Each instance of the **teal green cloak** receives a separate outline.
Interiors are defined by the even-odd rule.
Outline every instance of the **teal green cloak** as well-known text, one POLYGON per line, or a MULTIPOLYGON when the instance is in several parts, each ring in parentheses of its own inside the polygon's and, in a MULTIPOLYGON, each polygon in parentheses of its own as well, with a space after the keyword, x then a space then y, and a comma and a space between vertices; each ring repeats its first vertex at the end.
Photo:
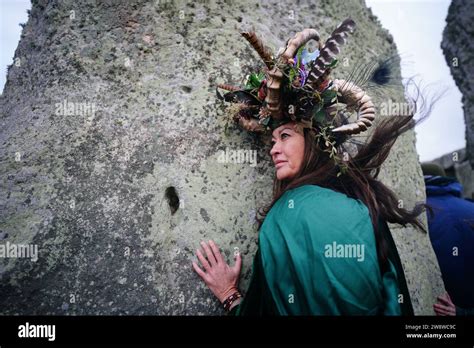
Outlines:
POLYGON ((232 315, 412 315, 411 304, 399 257, 385 222, 380 224, 389 247, 389 270, 381 274, 377 256, 374 232, 368 209, 361 201, 353 199, 341 193, 314 185, 304 185, 284 193, 268 213, 259 233, 259 247, 254 259, 250 284, 242 302, 231 311, 232 315))

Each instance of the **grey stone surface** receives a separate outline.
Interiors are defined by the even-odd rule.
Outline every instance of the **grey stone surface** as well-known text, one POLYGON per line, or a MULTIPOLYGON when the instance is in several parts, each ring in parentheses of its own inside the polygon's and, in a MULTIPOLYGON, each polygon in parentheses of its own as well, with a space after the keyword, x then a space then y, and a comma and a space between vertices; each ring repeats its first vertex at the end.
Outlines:
POLYGON ((444 169, 447 176, 455 177, 462 186, 462 197, 474 199, 474 171, 467 157, 467 152, 465 148, 463 148, 444 155, 431 161, 439 165, 444 169))
MULTIPOLYGON (((262 149, 257 139, 231 126, 226 135, 223 107, 216 102, 214 85, 221 82, 239 83, 248 73, 260 65, 255 54, 239 35, 239 31, 253 28, 277 49, 293 34, 306 27, 316 27, 324 39, 342 19, 351 16, 358 24, 357 31, 342 52, 348 63, 339 68, 336 77, 345 77, 358 61, 366 62, 397 53, 392 38, 361 1, 267 1, 101 1, 33 1, 31 13, 15 55, 15 64, 9 68, 7 82, 1 98, 0 167, 0 230, 4 233, 2 243, 37 245, 39 254, 37 263, 25 258, 5 258, 0 261, 0 314, 64 314, 69 315, 108 314, 219 315, 223 313, 216 300, 191 268, 191 260, 200 240, 213 239, 220 245, 229 261, 236 247, 244 257, 241 287, 246 288, 256 247, 255 210, 270 200, 273 171, 266 149, 262 149), (217 162, 219 152, 226 149, 258 149, 257 166, 217 162), (55 104, 66 102, 78 106, 90 102, 96 108, 93 114, 75 110, 71 116, 55 104)), ((438 266, 427 235, 413 229, 393 226, 393 231, 406 273, 416 314, 433 314, 431 305, 443 289, 438 266)), ((411 131, 398 141, 382 172, 382 179, 396 191, 406 207, 424 199, 423 181, 411 131)), ((392 95, 395 100, 403 97, 401 85, 392 95)))
POLYGON ((456 84, 462 94, 462 99, 466 129, 466 157, 474 171, 474 45, 473 41, 474 33, 474 2, 467 0, 453 0, 449 8, 446 20, 446 26, 443 32, 443 37, 441 45, 446 61, 456 84))
POLYGON ((443 32, 443 39, 441 45, 447 63, 457 86, 462 94, 462 99, 465 123, 466 125, 466 148, 458 151, 463 156, 457 156, 455 161, 453 161, 453 154, 447 154, 433 161, 439 163, 446 169, 450 169, 463 186, 463 196, 469 198, 474 198, 474 81, 474 49, 473 45, 474 27, 474 4, 472 1, 458 0, 453 0, 449 8, 446 20, 446 26, 443 32))

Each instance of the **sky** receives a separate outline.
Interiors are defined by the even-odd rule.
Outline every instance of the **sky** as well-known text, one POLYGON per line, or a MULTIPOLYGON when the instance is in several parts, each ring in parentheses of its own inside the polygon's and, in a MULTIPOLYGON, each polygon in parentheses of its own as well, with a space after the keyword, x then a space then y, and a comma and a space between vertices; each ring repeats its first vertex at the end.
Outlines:
MULTIPOLYGON (((402 60, 402 77, 406 78, 416 76, 416 81, 424 86, 431 85, 433 91, 440 90, 446 88, 447 92, 444 96, 435 106, 429 118, 416 127, 417 140, 416 148, 422 162, 431 160, 459 149, 465 147, 465 127, 460 93, 455 84, 441 50, 440 45, 450 0, 366 0, 367 5, 380 20, 383 27, 389 30, 393 36, 402 60)), ((28 16, 26 11, 32 7, 29 0, 0 0, 0 91, 2 91, 6 80, 6 66, 13 63, 13 56, 21 34, 21 28, 20 23, 26 23, 28 16)))
POLYGON ((18 45, 20 39, 22 28, 19 23, 26 23, 28 19, 28 15, 26 11, 31 8, 31 4, 30 0, 0 0, 0 92, 2 92, 6 81, 7 65, 11 65, 13 62, 14 53, 18 45))
POLYGON ((430 89, 434 92, 446 88, 447 90, 443 98, 436 103, 428 119, 416 126, 417 150, 422 162, 431 160, 465 147, 465 126, 461 100, 462 96, 455 84, 441 49, 442 33, 444 28, 450 0, 366 0, 366 4, 380 20, 382 26, 392 34, 402 60, 402 78, 408 78, 416 75, 416 81, 424 86, 430 85, 430 89))

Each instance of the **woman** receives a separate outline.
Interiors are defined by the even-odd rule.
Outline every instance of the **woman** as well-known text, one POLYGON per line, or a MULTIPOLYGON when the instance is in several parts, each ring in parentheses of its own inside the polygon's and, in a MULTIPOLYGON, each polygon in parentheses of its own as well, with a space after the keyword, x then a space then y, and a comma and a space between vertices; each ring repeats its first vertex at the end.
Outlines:
POLYGON ((385 221, 405 224, 409 223, 424 229, 415 217, 422 211, 419 206, 412 212, 398 207, 398 201, 392 191, 375 179, 398 135, 413 127, 412 117, 386 118, 379 123, 368 143, 359 148, 356 155, 351 156, 344 146, 352 135, 367 129, 374 119, 375 108, 367 94, 355 85, 343 80, 328 80, 329 70, 334 67, 334 57, 350 32, 354 29, 355 23, 349 19, 341 23, 324 45, 319 45, 320 50, 310 53, 303 48, 310 38, 319 42, 319 36, 314 29, 306 29, 293 38, 274 62, 262 42, 252 33, 243 33, 267 65, 265 75, 253 75, 243 91, 225 84, 219 87, 232 91, 225 95, 225 99, 236 103, 239 107, 234 118, 245 130, 261 133, 271 129, 272 141, 271 156, 276 169, 273 201, 262 213, 264 219, 259 219, 259 247, 254 259, 251 282, 244 298, 237 287, 241 266, 241 257, 237 254, 235 266, 231 267, 224 261, 217 245, 212 241, 201 243, 203 250, 196 251, 201 267, 193 261, 193 268, 228 311, 237 315, 396 315, 413 313, 399 257, 385 221), (347 111, 356 110, 359 117, 357 122, 348 124, 340 105, 347 111))

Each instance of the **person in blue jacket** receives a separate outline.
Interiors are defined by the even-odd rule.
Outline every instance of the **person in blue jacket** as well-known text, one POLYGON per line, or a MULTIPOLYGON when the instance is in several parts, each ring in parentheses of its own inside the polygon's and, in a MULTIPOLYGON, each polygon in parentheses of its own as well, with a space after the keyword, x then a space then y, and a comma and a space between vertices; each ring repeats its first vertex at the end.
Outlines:
POLYGON ((438 302, 434 306, 435 312, 439 315, 474 315, 474 203, 470 200, 461 198, 462 186, 455 178, 447 177, 443 169, 435 163, 428 163, 422 165, 426 187, 427 203, 431 208, 428 214, 429 233, 432 245, 439 263, 447 294, 438 297, 438 302))

